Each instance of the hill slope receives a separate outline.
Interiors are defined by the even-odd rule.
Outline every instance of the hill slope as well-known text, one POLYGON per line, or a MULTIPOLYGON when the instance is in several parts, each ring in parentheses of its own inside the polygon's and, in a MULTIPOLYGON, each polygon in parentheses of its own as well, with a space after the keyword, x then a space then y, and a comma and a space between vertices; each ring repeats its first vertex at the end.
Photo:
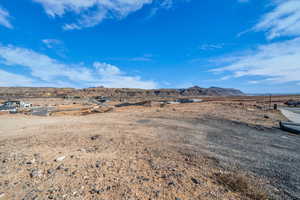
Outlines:
POLYGON ((175 97, 210 96, 241 96, 245 94, 239 90, 235 89, 219 88, 215 87, 207 88, 203 88, 196 86, 190 88, 184 89, 158 89, 148 90, 140 89, 118 88, 87 88, 83 89, 63 88, 57 88, 25 87, 0 87, 0 97, 4 98, 23 97, 56 97, 75 96, 82 97, 105 96, 117 98, 130 98, 153 97, 175 97))

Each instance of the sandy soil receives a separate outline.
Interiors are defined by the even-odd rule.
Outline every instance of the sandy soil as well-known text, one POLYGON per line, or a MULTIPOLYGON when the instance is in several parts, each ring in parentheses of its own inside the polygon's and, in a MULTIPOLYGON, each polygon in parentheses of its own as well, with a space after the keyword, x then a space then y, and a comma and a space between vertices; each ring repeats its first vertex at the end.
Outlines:
MULTIPOLYGON (((213 125, 200 120, 218 121, 225 120, 230 124, 225 124, 227 131, 230 125, 236 127, 235 123, 242 123, 251 129, 276 127, 278 121, 284 118, 278 111, 264 111, 239 103, 220 103, 208 102, 197 104, 168 105, 162 108, 158 107, 132 107, 120 108, 110 113, 96 114, 85 116, 56 116, 44 117, 17 115, 0 115, 0 199, 129 199, 171 199, 175 200, 212 199, 267 199, 270 195, 278 199, 285 198, 284 194, 279 185, 271 184, 267 176, 263 176, 248 169, 232 169, 225 167, 226 162, 219 158, 220 153, 214 150, 210 136, 213 125), (243 188, 236 188, 237 184, 227 183, 224 178, 223 174, 232 174, 233 179, 237 174, 241 174, 243 188)), ((299 153, 294 159, 299 161, 299 153)))

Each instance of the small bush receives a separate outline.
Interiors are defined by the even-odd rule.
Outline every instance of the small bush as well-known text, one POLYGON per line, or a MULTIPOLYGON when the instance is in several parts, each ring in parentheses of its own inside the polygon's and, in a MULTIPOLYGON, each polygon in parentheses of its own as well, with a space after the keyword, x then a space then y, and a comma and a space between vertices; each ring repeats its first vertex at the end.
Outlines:
POLYGON ((268 194, 264 189, 264 188, 261 183, 246 175, 237 173, 218 173, 217 172, 216 177, 218 183, 223 185, 228 189, 233 192, 237 192, 250 199, 261 200, 265 200, 270 199, 268 194))

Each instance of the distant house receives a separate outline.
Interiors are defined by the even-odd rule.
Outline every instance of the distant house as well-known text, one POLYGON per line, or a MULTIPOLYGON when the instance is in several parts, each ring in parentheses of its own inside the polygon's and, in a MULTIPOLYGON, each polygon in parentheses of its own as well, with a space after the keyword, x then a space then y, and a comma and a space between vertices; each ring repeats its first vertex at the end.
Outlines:
POLYGON ((32 104, 26 103, 22 101, 7 101, 3 103, 4 104, 0 106, 0 110, 3 111, 10 111, 15 112, 19 109, 29 108, 33 105, 32 104))

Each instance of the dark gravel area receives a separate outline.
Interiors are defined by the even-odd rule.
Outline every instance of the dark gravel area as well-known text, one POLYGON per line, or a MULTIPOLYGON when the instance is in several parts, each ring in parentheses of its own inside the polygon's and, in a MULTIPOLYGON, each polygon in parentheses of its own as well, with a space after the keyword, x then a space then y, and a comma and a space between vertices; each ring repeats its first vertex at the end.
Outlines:
POLYGON ((279 195, 275 195, 275 199, 291 199, 295 200, 300 199, 300 136, 287 133, 276 128, 268 128, 257 126, 250 126, 246 124, 219 119, 202 119, 192 122, 198 126, 206 126, 208 145, 209 151, 214 153, 220 164, 224 167, 228 168, 235 166, 243 170, 252 172, 256 175, 262 177, 267 178, 274 187, 280 190, 279 195))
POLYGON ((236 122, 224 119, 218 119, 209 117, 195 119, 177 118, 168 119, 166 118, 157 118, 154 120, 140 120, 136 122, 158 127, 164 128, 159 135, 162 139, 169 140, 180 140, 183 144, 187 144, 197 152, 204 154, 208 154, 209 158, 216 160, 218 165, 226 170, 250 173, 255 176, 267 180, 270 184, 270 188, 265 188, 272 193, 271 195, 274 199, 293 200, 300 200, 300 135, 291 134, 283 131, 278 128, 268 128, 260 126, 249 125, 245 123, 236 122))

